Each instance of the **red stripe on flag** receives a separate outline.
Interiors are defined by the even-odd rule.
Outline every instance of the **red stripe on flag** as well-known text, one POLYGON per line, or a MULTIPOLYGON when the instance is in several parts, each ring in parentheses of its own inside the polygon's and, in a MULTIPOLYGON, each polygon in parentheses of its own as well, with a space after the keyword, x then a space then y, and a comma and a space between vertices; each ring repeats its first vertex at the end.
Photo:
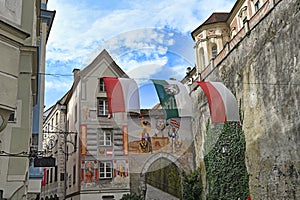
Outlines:
POLYGON ((115 112, 125 112, 124 96, 123 95, 122 87, 118 79, 119 78, 111 77, 104 77, 103 79, 105 84, 108 100, 108 105, 109 113, 111 114, 115 112))
POLYGON ((226 122, 226 113, 224 103, 221 96, 214 86, 211 83, 207 82, 198 82, 198 85, 201 87, 205 94, 208 100, 212 123, 215 123, 226 122))

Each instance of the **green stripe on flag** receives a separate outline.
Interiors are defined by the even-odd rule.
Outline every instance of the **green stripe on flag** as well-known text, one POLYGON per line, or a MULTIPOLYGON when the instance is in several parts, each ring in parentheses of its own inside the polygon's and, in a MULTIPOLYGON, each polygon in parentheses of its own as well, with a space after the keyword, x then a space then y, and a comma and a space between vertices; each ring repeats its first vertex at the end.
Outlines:
POLYGON ((175 97, 173 95, 167 94, 164 87, 170 84, 167 81, 163 80, 152 80, 152 83, 153 82, 157 93, 162 107, 165 111, 166 115, 166 119, 179 117, 178 109, 176 103, 175 97))

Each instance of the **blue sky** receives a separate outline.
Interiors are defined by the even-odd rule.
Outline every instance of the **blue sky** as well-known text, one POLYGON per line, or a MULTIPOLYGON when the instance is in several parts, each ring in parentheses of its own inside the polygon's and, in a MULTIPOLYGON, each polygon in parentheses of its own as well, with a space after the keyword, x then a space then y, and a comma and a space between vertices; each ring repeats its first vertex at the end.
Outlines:
MULTIPOLYGON (((202 23, 214 12, 229 12, 236 0, 216 0, 214 1, 206 0, 96 0, 48 0, 48 10, 56 10, 56 14, 47 45, 46 64, 46 73, 58 75, 46 75, 45 102, 46 108, 50 107, 58 100, 70 89, 73 80, 72 75, 72 69, 77 68, 83 69, 86 66, 105 48, 120 67, 132 78, 139 80, 175 78, 180 81, 184 76, 186 67, 195 65, 194 46, 190 33, 202 23)), ((157 98, 152 87, 147 82, 140 86, 140 95, 142 108, 149 108, 158 102, 157 98)))

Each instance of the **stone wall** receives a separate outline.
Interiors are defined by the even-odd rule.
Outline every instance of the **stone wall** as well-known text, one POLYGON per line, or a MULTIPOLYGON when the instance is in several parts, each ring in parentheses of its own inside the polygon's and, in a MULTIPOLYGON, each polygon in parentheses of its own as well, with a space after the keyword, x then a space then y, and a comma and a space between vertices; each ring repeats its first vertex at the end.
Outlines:
MULTIPOLYGON (((300 0, 283 0, 277 4, 271 12, 241 40, 221 63, 217 67, 214 73, 218 78, 209 77, 209 80, 222 81, 236 96, 240 103, 243 120, 243 129, 246 141, 246 164, 249 177, 249 188, 252 199, 300 199, 300 120, 300 40, 299 36, 300 28, 299 12, 300 0)), ((198 166, 204 166, 203 158, 204 152, 202 143, 205 139, 208 108, 202 92, 199 88, 191 94, 195 103, 193 108, 200 111, 193 122, 193 130, 195 134, 196 160, 198 166)), ((202 172, 205 178, 205 167, 202 172)))

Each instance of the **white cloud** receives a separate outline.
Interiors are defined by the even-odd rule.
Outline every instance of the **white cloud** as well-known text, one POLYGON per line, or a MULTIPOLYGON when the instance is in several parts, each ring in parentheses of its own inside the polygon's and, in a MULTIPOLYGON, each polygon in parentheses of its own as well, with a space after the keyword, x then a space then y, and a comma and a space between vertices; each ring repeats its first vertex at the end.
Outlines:
POLYGON ((154 55, 154 58, 150 60, 139 61, 135 59, 130 59, 130 57, 129 56, 120 58, 120 60, 118 60, 118 64, 124 68, 129 76, 136 79, 148 79, 153 75, 160 71, 163 66, 168 62, 168 58, 166 56, 162 57, 159 57, 154 55))
MULTIPOLYGON (((138 29, 169 26, 184 33, 189 33, 203 21, 203 15, 206 19, 210 15, 212 11, 230 11, 234 1, 219 0, 215 0, 213 4, 208 0, 185 0, 175 1, 171 0, 157 1, 128 1, 128 9, 113 9, 113 6, 104 10, 93 9, 88 3, 86 8, 82 4, 76 4, 70 0, 53 0, 48 2, 48 8, 57 10, 48 44, 48 54, 46 58, 64 60, 75 59, 82 60, 82 57, 86 57, 97 46, 98 42, 109 40, 123 33, 138 29), (109 12, 106 10, 112 10, 109 12)), ((127 36, 132 42, 132 38, 143 39, 143 34, 135 34, 133 35, 127 34, 127 36)), ((156 39, 158 43, 162 43, 162 38, 154 34, 152 37, 156 39)))
MULTIPOLYGON (((172 30, 180 33, 191 40, 190 32, 199 26, 212 12, 223 11, 229 12, 234 4, 235 0, 216 0, 212 2, 211 0, 180 0, 176 1, 170 0, 137 0, 123 1, 119 4, 114 0, 108 2, 91 0, 78 1, 68 0, 52 0, 48 2, 48 10, 57 10, 47 45, 47 54, 48 72, 60 72, 70 74, 73 68, 81 68, 87 66, 100 52, 103 48, 107 49, 113 58, 130 76, 138 78, 148 78, 161 70, 163 66, 171 62, 167 54, 171 52, 184 59, 188 57, 183 53, 187 51, 193 52, 192 47, 189 47, 184 44, 178 44, 178 39, 174 33, 168 30, 172 30), (103 4, 109 6, 104 8, 103 4)), ((60 80, 48 79, 46 83, 46 92, 67 90, 71 87, 72 81, 61 82, 60 80)), ((186 66, 175 65, 172 68, 174 75, 180 71, 185 69, 186 66)), ((192 56, 195 53, 187 53, 192 56)))
POLYGON ((45 89, 51 91, 59 91, 61 92, 66 91, 70 89, 70 84, 71 86, 73 81, 72 78, 66 79, 68 78, 64 78, 63 82, 62 80, 54 79, 50 80, 46 80, 45 83, 45 89))

